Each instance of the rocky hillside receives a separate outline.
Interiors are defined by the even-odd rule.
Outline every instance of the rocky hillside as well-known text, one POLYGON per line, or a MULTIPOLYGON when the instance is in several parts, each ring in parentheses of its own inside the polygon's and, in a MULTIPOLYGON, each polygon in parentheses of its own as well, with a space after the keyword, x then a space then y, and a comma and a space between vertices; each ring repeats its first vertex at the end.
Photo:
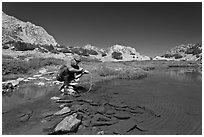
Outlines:
POLYGON ((175 60, 179 61, 182 60, 191 61, 195 61, 202 60, 202 44, 198 43, 196 44, 180 45, 173 48, 166 52, 164 55, 160 56, 156 56, 153 60, 175 60))
POLYGON ((72 53, 80 55, 85 57, 86 58, 93 59, 97 59, 104 62, 109 61, 125 61, 140 60, 138 61, 145 60, 149 60, 151 59, 147 56, 142 55, 135 50, 134 48, 120 45, 114 45, 109 48, 105 49, 99 48, 91 45, 87 45, 83 47, 66 47, 61 46, 56 49, 60 52, 67 53, 72 53))
MULTIPOLYGON (((10 46, 13 44, 11 43, 24 43, 28 44, 37 45, 49 45, 56 46, 57 44, 57 43, 53 37, 47 33, 45 29, 39 26, 37 26, 29 22, 24 22, 19 20, 14 17, 8 15, 3 12, 2 13, 2 43, 5 47, 5 45, 10 46)), ((29 46, 32 47, 31 45, 29 46)))
POLYGON ((14 17, 7 15, 3 12, 2 13, 2 46, 4 50, 9 50, 8 52, 6 51, 3 53, 9 53, 9 55, 14 56, 17 51, 33 51, 35 55, 39 52, 43 53, 62 54, 78 54, 85 57, 85 58, 92 59, 96 59, 102 61, 121 61, 142 60, 149 60, 150 58, 146 56, 141 55, 133 48, 120 45, 115 45, 107 49, 103 49, 95 47, 91 45, 87 45, 83 47, 72 47, 62 46, 58 44, 57 43, 53 37, 46 32, 46 30, 39 26, 37 26, 29 22, 24 22, 19 20, 14 17))

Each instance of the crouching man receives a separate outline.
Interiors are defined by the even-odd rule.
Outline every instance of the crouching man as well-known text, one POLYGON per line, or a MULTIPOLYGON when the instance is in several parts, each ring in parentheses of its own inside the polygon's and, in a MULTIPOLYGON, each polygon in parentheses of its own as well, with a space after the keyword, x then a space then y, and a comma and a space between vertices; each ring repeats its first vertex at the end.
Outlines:
POLYGON ((76 55, 74 55, 72 59, 66 62, 66 64, 61 66, 56 77, 58 81, 64 82, 64 83, 60 88, 59 90, 61 91, 65 88, 66 88, 70 89, 70 92, 72 88, 73 91, 73 87, 72 82, 74 82, 78 81, 80 77, 84 74, 88 74, 89 72, 85 70, 84 69, 79 67, 79 62, 80 64, 81 60, 80 56, 76 55))

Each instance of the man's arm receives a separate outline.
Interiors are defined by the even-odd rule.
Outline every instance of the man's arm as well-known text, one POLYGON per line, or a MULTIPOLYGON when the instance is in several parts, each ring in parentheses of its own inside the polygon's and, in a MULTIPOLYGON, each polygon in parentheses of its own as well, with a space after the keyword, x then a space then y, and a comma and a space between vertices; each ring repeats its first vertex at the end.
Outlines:
POLYGON ((83 69, 82 68, 78 69, 72 68, 74 67, 68 67, 68 69, 69 71, 74 73, 81 72, 82 72, 83 69))

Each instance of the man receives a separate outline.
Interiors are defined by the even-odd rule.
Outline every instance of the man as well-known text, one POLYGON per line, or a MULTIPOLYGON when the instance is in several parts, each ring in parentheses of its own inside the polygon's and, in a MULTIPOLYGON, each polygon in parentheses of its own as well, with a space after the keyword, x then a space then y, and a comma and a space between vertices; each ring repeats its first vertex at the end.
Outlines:
POLYGON ((81 60, 80 56, 76 55, 74 55, 72 59, 66 62, 66 64, 60 67, 60 69, 57 75, 57 80, 62 82, 63 80, 64 82, 64 83, 60 88, 61 91, 64 87, 65 86, 70 86, 70 83, 75 80, 75 81, 80 79, 79 78, 84 74, 89 72, 79 67, 79 62, 80 64, 81 60))

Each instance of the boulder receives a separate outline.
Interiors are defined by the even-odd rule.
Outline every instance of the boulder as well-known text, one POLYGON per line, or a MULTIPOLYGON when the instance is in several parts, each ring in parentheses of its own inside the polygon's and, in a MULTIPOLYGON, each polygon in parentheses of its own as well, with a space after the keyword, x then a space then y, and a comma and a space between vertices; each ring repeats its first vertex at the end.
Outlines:
POLYGON ((77 114, 75 113, 71 115, 66 117, 55 127, 54 132, 61 132, 65 133, 72 132, 76 132, 81 122, 82 121, 76 118, 77 116, 77 114))
POLYGON ((55 115, 61 115, 71 112, 71 109, 68 107, 64 107, 64 108, 54 114, 55 115))

